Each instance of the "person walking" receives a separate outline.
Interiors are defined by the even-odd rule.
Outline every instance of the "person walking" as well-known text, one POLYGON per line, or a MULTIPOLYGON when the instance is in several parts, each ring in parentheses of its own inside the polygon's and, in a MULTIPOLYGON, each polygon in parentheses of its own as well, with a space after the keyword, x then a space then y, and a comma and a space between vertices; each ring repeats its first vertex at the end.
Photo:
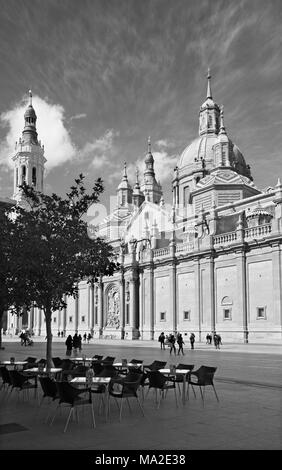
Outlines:
POLYGON ((173 350, 174 352, 175 356, 176 355, 176 351, 175 342, 176 340, 174 335, 172 333, 169 338, 170 346, 170 354, 171 356, 173 350))
POLYGON ((183 356, 184 354, 183 345, 185 344, 183 339, 182 334, 179 333, 178 336, 177 340, 178 346, 178 354, 179 356, 181 351, 183 356))
POLYGON ((191 333, 190 338, 191 349, 194 349, 195 338, 195 334, 193 333, 191 333))
POLYGON ((165 350, 165 337, 164 332, 162 332, 159 337, 158 340, 160 343, 160 345, 161 349, 165 350))
POLYGON ((67 356, 71 356, 72 352, 73 343, 72 336, 70 335, 68 335, 67 340, 66 338, 65 344, 67 347, 66 354, 67 356))
POLYGON ((87 341, 89 345, 89 341, 92 339, 92 335, 89 333, 88 332, 87 341))
POLYGON ((75 356, 77 354, 77 350, 79 347, 79 338, 77 334, 77 332, 76 332, 73 337, 72 339, 74 352, 75 356))
POLYGON ((86 342, 87 336, 86 331, 83 336, 83 341, 86 342))

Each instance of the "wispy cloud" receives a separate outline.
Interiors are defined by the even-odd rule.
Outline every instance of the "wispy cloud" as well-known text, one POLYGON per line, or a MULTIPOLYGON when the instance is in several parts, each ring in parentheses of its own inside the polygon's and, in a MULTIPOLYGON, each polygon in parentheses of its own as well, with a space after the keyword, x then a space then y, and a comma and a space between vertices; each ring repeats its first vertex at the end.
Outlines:
POLYGON ((87 114, 85 113, 81 113, 70 117, 70 120, 79 120, 87 117, 87 114))

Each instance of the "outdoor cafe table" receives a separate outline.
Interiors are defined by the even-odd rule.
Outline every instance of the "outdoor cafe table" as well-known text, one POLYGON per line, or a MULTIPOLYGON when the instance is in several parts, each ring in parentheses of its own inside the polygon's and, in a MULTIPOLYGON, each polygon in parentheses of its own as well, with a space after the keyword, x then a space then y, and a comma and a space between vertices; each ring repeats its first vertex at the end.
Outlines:
POLYGON ((131 362, 124 363, 120 362, 118 363, 114 363, 113 366, 117 368, 130 368, 128 367, 139 369, 137 368, 143 367, 143 364, 141 363, 129 363, 131 362))
MULTIPOLYGON (((91 380, 91 385, 106 385, 105 389, 106 399, 107 405, 108 405, 109 396, 108 395, 108 387, 111 380, 111 377, 92 377, 91 380)), ((70 383, 87 386, 88 384, 88 378, 86 377, 76 377, 71 380, 70 383)), ((107 406, 106 407, 106 420, 107 418, 107 410, 108 406, 107 406)), ((89 388, 91 391, 91 386, 89 388)))
POLYGON ((16 361, 12 362, 8 360, 6 361, 2 361, 0 364, 2 366, 14 366, 14 368, 18 368, 18 367, 22 366, 22 367, 28 363, 27 361, 16 361))
POLYGON ((71 359, 74 362, 78 362, 78 363, 82 362, 83 363, 88 362, 89 364, 89 362, 91 363, 96 360, 92 358, 74 357, 71 359))
POLYGON ((182 400, 183 404, 185 404, 186 390, 186 380, 187 374, 190 374, 190 370, 188 369, 177 369, 173 372, 168 368, 164 369, 160 369, 159 372, 165 375, 180 376, 182 376, 182 381, 183 385, 182 392, 182 400))
POLYGON ((37 377, 38 375, 47 374, 55 375, 60 373, 61 371, 62 373, 62 368, 51 368, 47 369, 46 367, 44 368, 32 367, 34 368, 26 369, 24 371, 25 373, 29 373, 35 377, 36 383, 37 385, 37 377))

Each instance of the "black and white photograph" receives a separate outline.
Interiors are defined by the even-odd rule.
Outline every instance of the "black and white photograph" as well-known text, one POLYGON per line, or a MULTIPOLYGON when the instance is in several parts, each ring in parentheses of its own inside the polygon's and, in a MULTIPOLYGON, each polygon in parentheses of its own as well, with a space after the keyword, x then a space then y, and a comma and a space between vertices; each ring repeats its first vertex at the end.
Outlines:
POLYGON ((198 465, 202 459, 228 458, 243 466, 243 451, 249 451, 254 463, 264 462, 265 451, 282 451, 282 0, 0 0, 0 454, 16 463, 48 459, 48 464, 129 467, 133 465, 198 465))

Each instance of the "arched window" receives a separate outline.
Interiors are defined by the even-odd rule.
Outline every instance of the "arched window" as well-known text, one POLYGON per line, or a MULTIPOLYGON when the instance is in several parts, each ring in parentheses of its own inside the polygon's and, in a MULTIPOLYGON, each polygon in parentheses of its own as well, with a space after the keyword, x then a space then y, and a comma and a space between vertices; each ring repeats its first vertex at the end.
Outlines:
POLYGON ((232 306, 233 302, 232 299, 228 296, 226 296, 222 298, 221 304, 223 307, 223 320, 232 320, 232 306))
POLYGON ((34 166, 32 169, 32 183, 35 187, 36 183, 36 169, 34 166))
POLYGON ((226 296, 222 298, 221 305, 223 306, 228 305, 232 305, 233 303, 232 299, 228 296, 226 296))
POLYGON ((18 185, 18 168, 16 168, 16 179, 15 182, 17 188, 18 185))
POLYGON ((209 115, 208 120, 208 126, 210 129, 213 125, 213 121, 212 116, 209 115))
POLYGON ((23 184, 26 180, 26 167, 24 164, 22 167, 22 182, 23 184))

